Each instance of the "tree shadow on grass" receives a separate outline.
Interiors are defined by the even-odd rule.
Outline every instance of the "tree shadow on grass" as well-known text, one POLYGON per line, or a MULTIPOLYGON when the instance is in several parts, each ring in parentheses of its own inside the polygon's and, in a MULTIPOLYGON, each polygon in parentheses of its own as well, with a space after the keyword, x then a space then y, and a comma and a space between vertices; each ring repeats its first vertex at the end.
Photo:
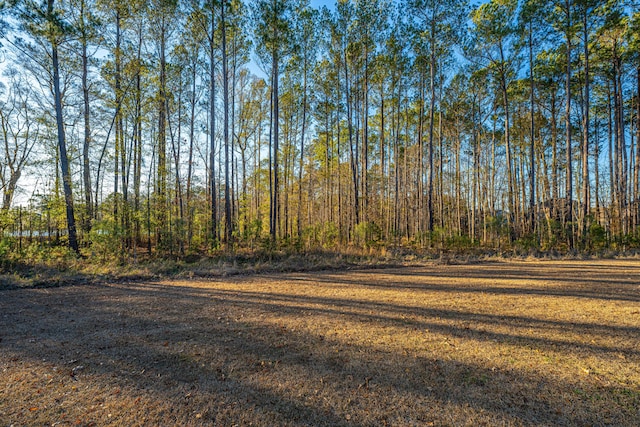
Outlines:
MULTIPOLYGON (((105 301, 102 297, 113 298, 115 294, 106 287, 91 287, 74 292, 75 298, 57 294, 58 288, 46 291, 26 290, 21 292, 32 294, 18 301, 6 298, 0 304, 5 314, 2 319, 2 352, 15 362, 47 362, 59 366, 61 372, 70 372, 74 366, 82 366, 82 370, 64 378, 75 387, 91 378, 106 379, 109 385, 132 389, 140 395, 149 395, 152 399, 171 402, 171 410, 160 409, 157 419, 167 425, 189 425, 209 422, 218 425, 247 424, 261 420, 263 425, 353 425, 332 412, 320 410, 249 380, 246 376, 234 377, 234 366, 271 355, 266 344, 238 336, 227 339, 240 326, 219 323, 214 316, 211 320, 211 327, 193 326, 187 314, 202 307, 204 301, 186 293, 179 298, 156 291, 150 293, 135 291, 136 297, 130 304, 116 300, 105 301), (190 389, 202 396, 201 408, 182 408, 184 397, 190 389), (161 306, 166 305, 164 312, 151 313, 143 307, 145 299, 159 301, 161 306), (186 310, 184 320, 165 315, 177 308, 186 310), (203 348, 195 354, 184 350, 185 345, 203 348), (195 423, 192 414, 199 412, 201 416, 195 423), (208 399, 218 403, 208 406, 208 399)), ((78 408, 76 416, 85 425, 100 425, 113 423, 118 418, 107 419, 105 414, 91 416, 87 403, 86 408, 78 408)), ((7 410, 1 406, 21 404, 0 401, 0 415, 7 410)), ((6 293, 8 298, 17 293, 6 293)))
MULTIPOLYGON (((532 371, 510 370, 456 360, 453 351, 448 358, 435 358, 425 354, 407 354, 289 328, 279 323, 260 321, 262 315, 274 319, 304 316, 311 320, 331 318, 339 322, 357 322, 386 325, 408 329, 429 328, 447 336, 485 341, 512 341, 519 345, 560 347, 563 352, 571 352, 571 344, 478 330, 432 321, 437 318, 472 323, 561 328, 586 328, 590 325, 569 325, 525 318, 406 307, 395 304, 261 292, 142 283, 128 285, 72 287, 65 289, 27 290, 3 293, 1 301, 2 352, 29 362, 47 361, 66 367, 70 360, 85 367, 77 381, 107 381, 174 405, 174 413, 155 414, 173 424, 256 425, 423 425, 498 424, 519 425, 632 425, 629 421, 640 420, 632 407, 604 407, 587 395, 579 395, 581 381, 565 382, 532 371), (198 395, 186 405, 185 394, 198 395), (197 422, 192 418, 195 412, 203 415, 197 422)), ((598 333, 639 335, 636 330, 620 330, 601 325, 598 333)), ((602 387, 602 393, 620 393, 624 391, 602 387)), ((88 419, 100 425, 109 423, 103 418, 88 419)), ((624 401, 640 404, 637 394, 624 401)), ((598 351, 622 351, 626 349, 598 349, 598 351)))
POLYGON ((552 265, 502 264, 495 265, 447 266, 393 269, 379 271, 363 270, 357 272, 360 277, 355 279, 349 276, 354 272, 323 272, 306 275, 311 280, 326 283, 352 285, 380 288, 471 293, 485 293, 499 295, 533 295, 584 298, 608 301, 623 301, 640 302, 640 268, 610 268, 605 269, 600 266, 589 265, 570 267, 580 272, 566 271, 564 265, 560 268, 552 265), (487 286, 474 284, 462 285, 441 284, 441 280, 453 279, 458 277, 462 283, 466 279, 479 279, 488 281, 487 286), (530 285, 513 286, 505 285, 514 280, 526 282, 530 285), (378 277, 380 273, 392 276, 391 280, 382 282, 378 277), (415 280, 403 280, 403 278, 415 278, 415 280))
POLYGON ((617 357, 621 354, 640 358, 640 342, 629 340, 629 337, 640 337, 640 327, 605 325, 591 323, 556 321, 523 316, 479 313, 452 309, 448 310, 406 306, 395 304, 353 299, 295 296, 285 294, 236 291, 215 291, 211 297, 220 304, 227 302, 237 305, 250 307, 256 304, 271 311, 293 315, 303 312, 333 316, 360 322, 394 325, 398 327, 417 328, 456 337, 486 341, 508 342, 514 345, 551 349, 562 348, 578 349, 584 352, 610 353, 610 357, 617 357), (604 337, 626 344, 626 346, 614 346, 579 343, 568 339, 562 340, 506 333, 492 332, 491 328, 502 327, 517 331, 529 330, 554 331, 584 337, 604 337), (318 305, 322 307, 308 308, 318 305))
MULTIPOLYGON (((217 289, 195 290, 187 286, 167 286, 160 284, 138 284, 135 289, 153 294, 158 290, 177 299, 189 294, 194 298, 202 298, 222 307, 227 304, 248 309, 258 307, 269 312, 290 316, 305 315, 334 317, 352 321, 424 330, 454 337, 492 342, 505 342, 526 348, 579 350, 582 354, 606 355, 612 358, 618 358, 622 355, 640 358, 640 340, 633 339, 640 336, 640 326, 624 326, 586 322, 551 320, 525 316, 518 316, 499 313, 491 314, 452 308, 447 309, 408 305, 359 299, 300 295, 271 291, 258 292, 239 289, 229 290, 217 289), (544 337, 549 331, 570 336, 581 336, 583 343, 568 339, 563 340, 544 337), (594 344, 596 338, 619 343, 619 346, 594 344), (509 333, 496 332, 491 329, 501 328, 513 331, 509 333), (531 330, 540 331, 537 335, 526 334, 531 330)), ((458 292, 458 287, 450 287, 452 292, 458 292)))

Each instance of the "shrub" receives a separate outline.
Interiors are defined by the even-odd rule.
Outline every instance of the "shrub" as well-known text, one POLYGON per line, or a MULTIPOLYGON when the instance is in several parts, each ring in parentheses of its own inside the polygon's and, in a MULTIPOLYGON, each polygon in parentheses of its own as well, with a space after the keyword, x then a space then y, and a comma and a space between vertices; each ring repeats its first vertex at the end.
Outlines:
POLYGON ((587 234, 588 246, 593 249, 604 249, 607 245, 607 233, 604 227, 599 224, 594 222, 590 224, 587 234))
POLYGON ((362 222, 357 224, 354 230, 354 241, 358 246, 365 247, 377 247, 380 242, 382 233, 380 227, 376 224, 372 222, 362 222))
POLYGON ((122 236, 120 227, 112 221, 106 220, 96 221, 93 225, 89 239, 92 243, 92 255, 98 256, 102 262, 116 258, 121 250, 122 236))
POLYGON ((470 236, 466 235, 454 235, 445 239, 445 246, 447 249, 454 250, 458 251, 468 249, 474 246, 475 242, 470 236))
POLYGON ((6 266, 10 264, 10 256, 12 253, 13 239, 9 237, 4 237, 0 239, 0 268, 4 268, 6 266))
POLYGON ((540 249, 540 244, 538 238, 535 234, 528 234, 521 237, 514 242, 514 248, 517 252, 519 251, 526 252, 530 252, 540 249))

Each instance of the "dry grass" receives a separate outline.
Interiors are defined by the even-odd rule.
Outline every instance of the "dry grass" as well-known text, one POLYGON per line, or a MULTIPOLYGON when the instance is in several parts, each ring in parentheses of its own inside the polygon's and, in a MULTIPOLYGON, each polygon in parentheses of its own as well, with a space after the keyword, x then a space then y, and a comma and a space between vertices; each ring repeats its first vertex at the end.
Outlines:
POLYGON ((131 262, 122 264, 121 259, 100 260, 94 257, 80 258, 71 252, 66 252, 62 255, 43 253, 43 259, 21 259, 17 260, 0 258, 0 290, 27 288, 42 288, 95 283, 131 281, 156 281, 161 279, 210 278, 257 274, 346 269, 355 269, 386 268, 394 266, 409 265, 419 266, 425 264, 425 258, 397 256, 392 254, 367 254, 357 250, 349 250, 338 252, 317 251, 305 253, 271 252, 267 253, 244 250, 233 253, 220 253, 213 256, 188 255, 182 259, 160 258, 149 258, 146 254, 131 262))
POLYGON ((504 425, 640 425, 640 264, 633 260, 484 263, 472 265, 434 265, 396 269, 274 274, 216 279, 76 285, 39 289, 0 290, 0 425, 163 425, 270 426, 299 425, 353 426, 504 425))

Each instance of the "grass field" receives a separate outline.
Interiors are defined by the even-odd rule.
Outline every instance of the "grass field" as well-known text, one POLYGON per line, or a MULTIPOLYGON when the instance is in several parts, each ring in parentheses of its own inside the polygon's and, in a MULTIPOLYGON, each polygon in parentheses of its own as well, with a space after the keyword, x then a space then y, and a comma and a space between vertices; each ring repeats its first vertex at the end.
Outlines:
POLYGON ((313 425, 336 426, 589 425, 640 426, 640 261, 606 260, 600 261, 525 261, 458 265, 430 265, 390 269, 271 274, 211 279, 103 283, 0 291, 0 426, 82 425, 147 426, 294 426, 313 425))

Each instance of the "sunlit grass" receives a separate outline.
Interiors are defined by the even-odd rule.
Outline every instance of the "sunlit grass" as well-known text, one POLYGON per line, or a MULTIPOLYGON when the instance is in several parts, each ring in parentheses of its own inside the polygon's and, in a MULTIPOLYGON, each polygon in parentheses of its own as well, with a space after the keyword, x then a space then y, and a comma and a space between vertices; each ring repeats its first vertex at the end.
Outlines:
POLYGON ((245 277, 73 286, 48 289, 21 289, 0 292, 0 365, 0 419, 4 424, 159 425, 620 425, 640 425, 640 268, 636 262, 615 260, 590 262, 518 262, 311 273, 275 273, 245 277))

